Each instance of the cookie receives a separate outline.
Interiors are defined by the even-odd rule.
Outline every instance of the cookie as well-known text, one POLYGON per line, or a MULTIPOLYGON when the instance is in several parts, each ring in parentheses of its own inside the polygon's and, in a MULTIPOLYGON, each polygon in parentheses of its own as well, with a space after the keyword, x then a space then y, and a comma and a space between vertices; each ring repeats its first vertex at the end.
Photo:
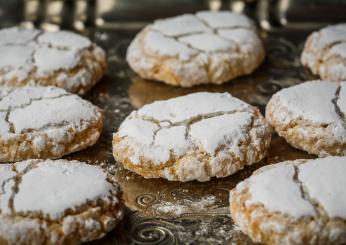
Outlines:
POLYGON ((207 181, 212 177, 224 177, 232 174, 248 165, 258 162, 264 157, 269 146, 271 137, 271 130, 257 108, 231 96, 227 93, 213 93, 201 92, 162 101, 157 101, 131 113, 120 126, 118 131, 113 138, 113 154, 116 160, 122 163, 125 168, 133 171, 147 178, 163 178, 173 181, 189 181, 194 180, 207 181))
POLYGON ((120 187, 113 177, 105 173, 101 168, 76 161, 58 160, 29 160, 21 162, 0 165, 0 182, 2 189, 0 196, 0 244, 77 244, 100 238, 114 228, 123 215, 123 208, 120 187))
POLYGON ((304 160, 288 161, 263 167, 256 171, 252 176, 238 184, 230 193, 230 208, 232 218, 244 233, 248 235, 255 242, 267 244, 292 244, 297 245, 302 244, 346 244, 346 179, 344 175, 346 171, 346 157, 328 157, 314 160, 304 160))
POLYGON ((340 155, 346 155, 346 82, 314 81, 309 81, 277 92, 270 100, 266 108, 266 118, 271 125, 275 128, 276 132, 294 147, 319 156, 340 155))
POLYGON ((195 85, 211 83, 220 84, 239 76, 252 73, 261 63, 264 59, 265 53, 262 43, 256 32, 255 26, 249 18, 243 15, 225 11, 218 12, 202 11, 195 14, 186 14, 176 17, 158 20, 144 28, 135 38, 130 45, 127 51, 127 60, 131 68, 143 78, 162 81, 168 84, 186 87, 190 87, 195 85))
POLYGON ((310 69, 313 74, 317 75, 323 79, 327 80, 338 81, 346 80, 346 23, 326 27, 318 31, 312 33, 308 38, 305 44, 304 49, 302 53, 301 60, 302 64, 310 69))
POLYGON ((0 51, 1 55, 0 62, 0 86, 7 86, 18 87, 33 84, 45 86, 55 86, 63 88, 68 91, 73 93, 84 94, 93 86, 98 82, 105 72, 107 66, 105 52, 99 47, 88 39, 80 35, 67 31, 49 32, 45 32, 34 29, 25 29, 14 27, 0 30, 0 51))
POLYGON ((76 95, 69 93, 62 89, 54 87, 26 86, 25 87, 15 88, 0 87, 0 162, 10 162, 35 158, 58 158, 62 156, 85 148, 94 144, 98 139, 101 133, 103 125, 103 117, 100 109, 76 95))

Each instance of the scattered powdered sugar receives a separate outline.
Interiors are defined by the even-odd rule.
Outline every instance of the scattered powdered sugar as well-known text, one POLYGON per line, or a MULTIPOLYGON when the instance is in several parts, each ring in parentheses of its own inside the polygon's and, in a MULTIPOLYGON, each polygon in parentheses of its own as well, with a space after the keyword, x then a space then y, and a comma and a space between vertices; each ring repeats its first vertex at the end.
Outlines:
POLYGON ((180 216, 184 214, 191 213, 197 213, 205 210, 209 208, 213 205, 214 205, 216 201, 216 197, 211 195, 203 197, 199 200, 192 200, 194 201, 185 200, 178 202, 167 202, 163 201, 153 205, 152 208, 153 209, 159 214, 167 214, 176 216, 180 216))

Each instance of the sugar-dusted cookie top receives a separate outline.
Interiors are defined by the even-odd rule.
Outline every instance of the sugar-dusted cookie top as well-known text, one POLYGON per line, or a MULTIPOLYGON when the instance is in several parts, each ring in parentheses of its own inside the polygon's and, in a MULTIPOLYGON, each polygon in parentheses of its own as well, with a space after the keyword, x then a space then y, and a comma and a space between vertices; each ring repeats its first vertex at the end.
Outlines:
POLYGON ((280 91, 273 96, 267 105, 266 116, 270 124, 272 124, 278 133, 294 146, 315 154, 322 156, 329 155, 346 155, 346 102, 345 98, 346 82, 316 81, 310 81, 280 91))
POLYGON ((14 89, 16 88, 1 87, 0 98, 0 144, 2 147, 0 151, 0 161, 10 161, 22 159, 37 157, 58 157, 85 147, 93 143, 98 139, 102 126, 102 115, 100 111, 97 107, 75 95, 69 93, 62 89, 54 87, 27 86, 14 89), (80 137, 80 142, 76 141, 78 134, 85 132, 84 139, 80 137))
POLYGON ((346 180, 344 176, 346 169, 346 157, 327 157, 313 160, 304 160, 288 161, 264 167, 258 170, 250 177, 239 184, 232 190, 230 195, 231 215, 237 225, 256 242, 272 244, 304 244, 317 241, 324 244, 344 244, 346 233, 345 221, 346 217, 346 180))
POLYGON ((113 178, 105 173, 101 168, 76 161, 58 160, 30 160, 11 164, 0 164, 0 185, 3 186, 0 201, 0 237, 13 245, 16 240, 37 244, 43 239, 48 243, 61 244, 71 242, 76 243, 95 239, 112 229, 122 216, 122 208, 119 186, 113 178))
POLYGON ((318 31, 312 33, 308 38, 305 45, 301 58, 302 64, 310 68, 313 74, 318 75, 323 79, 329 80, 338 81, 346 80, 346 22, 341 24, 334 25, 332 26, 328 26, 318 31))
POLYGON ((227 93, 211 93, 201 92, 164 101, 157 101, 131 113, 121 125, 119 131, 115 134, 113 144, 115 157, 124 164, 128 162, 136 166, 148 167, 150 173, 150 168, 162 170, 160 176, 172 180, 176 179, 184 181, 194 179, 207 180, 211 177, 229 175, 245 165, 259 161, 264 155, 270 139, 270 130, 257 109, 233 97, 227 93), (175 164, 174 172, 167 166, 175 164), (189 167, 191 171, 186 170, 189 167))
POLYGON ((264 57, 264 50, 261 42, 256 33, 256 28, 252 22, 248 17, 228 11, 215 12, 205 11, 194 14, 185 14, 180 16, 159 20, 148 26, 138 34, 129 47, 127 54, 127 60, 134 71, 144 78, 159 80, 169 84, 189 87, 197 84, 210 83, 221 83, 238 76, 250 73, 261 63, 264 57))
POLYGON ((103 50, 95 45, 88 39, 80 35, 67 31, 49 32, 45 32, 34 29, 24 29, 15 27, 0 30, 0 53, 2 54, 0 60, 0 85, 17 87, 29 84, 54 85, 65 89, 71 92, 83 94, 92 86, 93 86, 102 75, 105 69, 106 65, 105 55, 103 50))

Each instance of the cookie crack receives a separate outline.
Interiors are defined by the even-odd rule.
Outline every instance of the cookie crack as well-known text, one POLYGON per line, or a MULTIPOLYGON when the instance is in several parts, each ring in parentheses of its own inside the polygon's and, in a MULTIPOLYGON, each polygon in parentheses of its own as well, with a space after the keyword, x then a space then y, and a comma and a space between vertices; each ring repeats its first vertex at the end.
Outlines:
POLYGON ((332 102, 334 106, 336 114, 338 115, 340 119, 345 130, 346 130, 346 117, 345 113, 341 111, 340 107, 338 106, 338 102, 340 98, 341 86, 341 84, 339 83, 335 93, 334 99, 333 97, 332 102))
POLYGON ((200 121, 220 116, 225 115, 230 115, 238 113, 247 112, 251 113, 250 112, 248 107, 243 109, 238 109, 230 111, 222 111, 210 113, 201 114, 185 120, 173 123, 168 120, 159 121, 153 118, 145 116, 146 115, 137 115, 140 119, 151 122, 156 124, 159 128, 154 131, 153 134, 153 138, 151 143, 150 145, 152 148, 155 144, 156 137, 159 131, 163 129, 168 129, 177 126, 185 126, 186 130, 185 131, 185 140, 189 142, 192 142, 190 135, 191 126, 196 123, 200 122, 200 121), (163 122, 167 122, 169 125, 165 126, 161 126, 163 122))
POLYGON ((220 116, 225 115, 235 114, 238 113, 247 112, 251 113, 251 112, 250 108, 246 107, 242 109, 238 109, 227 111, 220 111, 208 113, 200 114, 184 120, 176 122, 172 122, 166 119, 161 121, 149 116, 145 115, 140 115, 136 114, 135 116, 130 119, 135 118, 154 123, 155 124, 162 128, 169 128, 175 126, 187 126, 187 125, 196 123, 202 120, 220 116), (161 124, 166 122, 170 124, 166 126, 161 126, 163 125, 161 124))
POLYGON ((0 97, 0 103, 6 98, 10 96, 11 94, 15 89, 16 88, 5 88, 9 91, 2 97, 0 97))
POLYGON ((9 133, 15 133, 16 131, 14 123, 9 120, 10 114, 14 111, 18 109, 22 109, 27 107, 31 105, 34 101, 48 100, 60 98, 71 95, 66 93, 67 94, 62 94, 58 96, 50 97, 44 98, 46 97, 34 98, 30 99, 29 102, 18 106, 11 107, 11 106, 6 110, 1 110, 0 108, 0 112, 4 112, 6 113, 5 118, 5 122, 9 124, 9 133))
POLYGON ((11 211, 12 215, 16 213, 14 206, 14 199, 16 195, 19 191, 21 182, 22 182, 22 177, 34 168, 35 168, 38 163, 39 162, 32 162, 34 163, 30 163, 28 166, 27 165, 23 171, 19 172, 15 164, 11 165, 13 166, 13 169, 16 173, 16 175, 10 179, 13 180, 14 180, 14 186, 13 186, 11 195, 9 199, 8 206, 11 211))
POLYGON ((331 55, 330 57, 326 57, 328 52, 335 46, 344 43, 346 43, 346 40, 340 40, 327 44, 329 45, 324 46, 319 54, 315 55, 317 56, 317 62, 316 62, 318 67, 317 67, 318 69, 316 70, 320 70, 320 67, 325 64, 328 60, 335 56, 336 55, 331 55))
POLYGON ((8 109, 0 109, 0 112, 12 112, 17 109, 22 109, 29 106, 35 101, 47 100, 51 100, 61 98, 66 96, 70 96, 72 94, 66 93, 58 95, 57 96, 47 97, 31 98, 28 103, 26 103, 16 106, 9 106, 8 109))
MULTIPOLYGON (((318 201, 311 197, 308 190, 302 181, 302 180, 299 179, 299 165, 293 164, 295 172, 294 178, 293 180, 299 185, 302 195, 303 199, 304 199, 310 203, 313 206, 318 218, 319 219, 320 219, 322 223, 320 227, 320 232, 322 232, 327 224, 328 222, 328 216, 326 211, 324 208, 318 201)), ((308 161, 306 158, 305 160, 301 160, 301 163, 304 164, 308 164, 307 161, 308 161)))

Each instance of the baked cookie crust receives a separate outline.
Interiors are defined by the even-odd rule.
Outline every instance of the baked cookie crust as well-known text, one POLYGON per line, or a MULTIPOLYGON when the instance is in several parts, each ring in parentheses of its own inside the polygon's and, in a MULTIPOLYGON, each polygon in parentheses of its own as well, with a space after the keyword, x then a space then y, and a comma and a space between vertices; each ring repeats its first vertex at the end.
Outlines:
POLYGON ((79 96, 69 93, 62 89, 54 87, 28 86, 17 88, 0 87, 0 162, 11 162, 36 158, 57 158, 83 149, 96 143, 102 131, 103 123, 103 116, 100 109, 89 102, 80 98, 79 96))
POLYGON ((321 78, 325 80, 340 81, 346 80, 346 23, 344 23, 325 27, 318 31, 313 32, 307 39, 301 56, 301 60, 302 64, 310 69, 313 74, 317 75, 321 78))
POLYGON ((311 154, 320 156, 339 155, 346 155, 346 82, 316 81, 310 81, 290 88, 284 89, 273 95, 266 107, 266 120, 273 126, 277 133, 289 143, 296 148, 304 150, 311 154))
POLYGON ((2 189, 0 204, 0 244, 18 244, 22 245, 31 244, 77 244, 99 239, 116 226, 123 216, 123 204, 120 187, 113 177, 104 172, 101 168, 76 161, 58 160, 29 160, 27 161, 0 165, 0 182, 2 189))
POLYGON ((314 160, 303 160, 289 161, 263 167, 258 170, 249 178, 241 182, 230 193, 230 209, 232 218, 239 228, 255 242, 273 245, 280 244, 308 244, 312 245, 319 244, 344 244, 346 240, 346 203, 344 187, 346 183, 342 176, 346 168, 346 157, 328 157, 314 160))
POLYGON ((34 29, 26 29, 15 27, 0 30, 0 52, 2 56, 0 60, 0 86, 4 86, 19 87, 28 85, 54 86, 63 88, 68 91, 73 93, 84 94, 101 79, 107 67, 105 51, 85 37, 68 31, 46 32, 34 29))
POLYGON ((135 38, 130 45, 127 51, 127 60, 131 68, 143 78, 162 81, 168 84, 185 87, 189 87, 200 84, 205 84, 209 83, 220 84, 239 76, 252 73, 262 62, 265 56, 265 52, 261 41, 256 32, 256 27, 248 17, 227 11, 216 12, 202 11, 195 14, 187 14, 171 18, 156 21, 152 24, 144 28, 135 38))
POLYGON ((164 101, 157 101, 131 113, 121 125, 118 131, 113 138, 113 154, 116 160, 122 163, 124 167, 146 178, 165 178, 172 181, 207 181, 212 177, 224 177, 232 174, 248 165, 258 162, 264 157, 269 146, 271 138, 271 130, 258 109, 225 93, 211 93, 201 92, 164 101))

